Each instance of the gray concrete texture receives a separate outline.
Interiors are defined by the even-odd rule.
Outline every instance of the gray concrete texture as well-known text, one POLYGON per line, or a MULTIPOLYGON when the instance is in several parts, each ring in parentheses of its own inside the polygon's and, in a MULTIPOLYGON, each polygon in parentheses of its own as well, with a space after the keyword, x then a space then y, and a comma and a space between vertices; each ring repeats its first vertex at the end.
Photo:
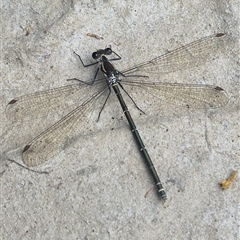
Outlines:
MULTIPOLYGON (((17 1, 3 0, 1 11, 2 16, 1 53, 1 202, 1 239, 180 239, 239 239, 240 231, 239 176, 230 188, 223 192, 218 183, 240 168, 239 155, 239 7, 238 1, 209 1, 205 0, 177 1, 110 1, 106 0, 78 1, 17 1), (198 39, 219 32, 224 32, 227 36, 223 51, 213 52, 204 64, 190 69, 183 69, 169 75, 157 76, 159 81, 216 85, 222 87, 228 93, 229 103, 222 108, 206 111, 199 109, 182 110, 165 101, 158 107, 151 96, 142 95, 141 88, 130 89, 132 97, 147 114, 140 114, 125 95, 127 103, 167 193, 168 199, 165 203, 159 199, 153 187, 154 183, 145 166, 116 97, 112 94, 102 114, 99 122, 94 121, 86 122, 86 127, 82 128, 64 150, 45 163, 31 169, 50 173, 42 174, 29 171, 7 160, 12 159, 23 164, 21 152, 24 145, 71 110, 58 108, 55 113, 49 112, 34 119, 30 116, 26 121, 8 119, 5 113, 6 105, 10 100, 22 95, 75 83, 65 81, 74 77, 84 80, 93 79, 95 68, 84 68, 73 51, 80 54, 86 63, 92 62, 91 53, 97 49, 111 45, 112 49, 121 55, 122 60, 114 62, 116 68, 120 70, 152 58, 198 39), (86 34, 98 34, 103 39, 97 39, 86 34), (155 108, 145 109, 148 103, 155 108)), ((95 118, 99 110, 91 112, 95 118)))

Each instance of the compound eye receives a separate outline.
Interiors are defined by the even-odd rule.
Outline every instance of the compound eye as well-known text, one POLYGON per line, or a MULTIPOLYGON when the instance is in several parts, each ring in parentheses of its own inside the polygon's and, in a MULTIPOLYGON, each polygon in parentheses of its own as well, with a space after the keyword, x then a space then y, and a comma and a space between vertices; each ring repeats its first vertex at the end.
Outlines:
POLYGON ((94 59, 98 59, 99 57, 99 56, 98 52, 93 52, 92 55, 93 60, 94 59))
POLYGON ((112 49, 110 48, 106 48, 105 51, 105 55, 111 55, 112 53, 112 49))

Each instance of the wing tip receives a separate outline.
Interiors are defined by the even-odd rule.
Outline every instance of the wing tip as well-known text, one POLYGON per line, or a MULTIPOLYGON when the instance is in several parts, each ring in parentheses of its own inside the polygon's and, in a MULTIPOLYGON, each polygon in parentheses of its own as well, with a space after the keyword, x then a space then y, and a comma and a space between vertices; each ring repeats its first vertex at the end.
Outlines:
POLYGON ((224 91, 224 89, 218 86, 217 87, 216 85, 215 90, 220 91, 224 91))
POLYGON ((224 33, 218 33, 214 36, 217 37, 221 37, 225 35, 224 33))
POLYGON ((24 153, 29 149, 31 145, 29 144, 25 146, 22 152, 23 153, 24 153))
POLYGON ((7 104, 11 105, 9 104, 14 104, 19 100, 14 99, 12 100, 7 104))

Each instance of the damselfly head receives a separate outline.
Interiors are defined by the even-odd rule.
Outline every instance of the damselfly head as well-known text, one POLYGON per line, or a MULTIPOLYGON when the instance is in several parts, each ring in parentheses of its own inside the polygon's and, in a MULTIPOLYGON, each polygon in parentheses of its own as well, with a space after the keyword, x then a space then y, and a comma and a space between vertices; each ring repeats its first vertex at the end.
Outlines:
POLYGON ((112 49, 108 47, 109 48, 101 49, 100 49, 95 52, 93 52, 92 57, 94 59, 99 59, 101 56, 106 55, 111 55, 112 53, 112 49))
POLYGON ((104 52, 105 50, 105 55, 111 55, 112 53, 112 49, 108 47, 109 48, 105 48, 105 49, 104 52))
POLYGON ((92 58, 95 59, 96 59, 100 58, 101 54, 99 53, 99 49, 97 52, 93 52, 92 54, 92 58))

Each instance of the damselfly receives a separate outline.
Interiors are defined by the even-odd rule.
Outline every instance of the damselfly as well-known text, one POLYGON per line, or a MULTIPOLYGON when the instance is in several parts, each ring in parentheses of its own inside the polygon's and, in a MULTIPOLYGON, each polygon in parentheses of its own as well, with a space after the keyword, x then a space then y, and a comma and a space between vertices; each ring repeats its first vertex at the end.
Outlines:
MULTIPOLYGON (((122 96, 121 89, 135 105, 138 109, 138 106, 130 95, 125 89, 128 85, 148 93, 155 99, 154 103, 159 105, 163 97, 173 104, 180 104, 184 105, 188 108, 216 108, 224 106, 228 102, 228 98, 225 92, 221 87, 209 85, 186 84, 174 83, 164 83, 159 80, 152 80, 154 74, 160 79, 161 74, 177 71, 182 68, 187 68, 197 66, 205 61, 206 58, 221 46, 225 34, 219 33, 201 39, 179 48, 146 62, 136 65, 125 70, 119 71, 112 65, 111 61, 116 61, 122 58, 110 48, 101 49, 93 53, 92 56, 96 61, 87 65, 84 64, 80 56, 77 54, 84 67, 88 67, 97 64, 99 64, 93 80, 89 81, 79 81, 78 84, 69 85, 62 87, 26 95, 14 99, 10 101, 7 107, 7 114, 9 118, 15 121, 26 118, 33 118, 37 116, 45 115, 52 111, 59 109, 59 107, 71 105, 80 99, 81 103, 69 113, 49 128, 36 137, 24 147, 22 154, 24 163, 28 166, 33 167, 43 163, 61 151, 64 147, 69 139, 77 132, 81 135, 88 124, 92 121, 91 114, 94 111, 98 111, 98 117, 94 120, 99 120, 101 114, 113 89, 120 103, 124 113, 127 119, 139 149, 153 177, 159 194, 162 199, 166 200, 166 194, 150 157, 137 130, 133 120, 122 96), (98 90, 91 91, 94 85, 98 90), (107 56, 111 56, 114 54, 116 56, 108 59, 107 56), (100 71, 103 76, 99 77, 100 71)), ((151 104, 147 107, 151 109, 151 104)))

